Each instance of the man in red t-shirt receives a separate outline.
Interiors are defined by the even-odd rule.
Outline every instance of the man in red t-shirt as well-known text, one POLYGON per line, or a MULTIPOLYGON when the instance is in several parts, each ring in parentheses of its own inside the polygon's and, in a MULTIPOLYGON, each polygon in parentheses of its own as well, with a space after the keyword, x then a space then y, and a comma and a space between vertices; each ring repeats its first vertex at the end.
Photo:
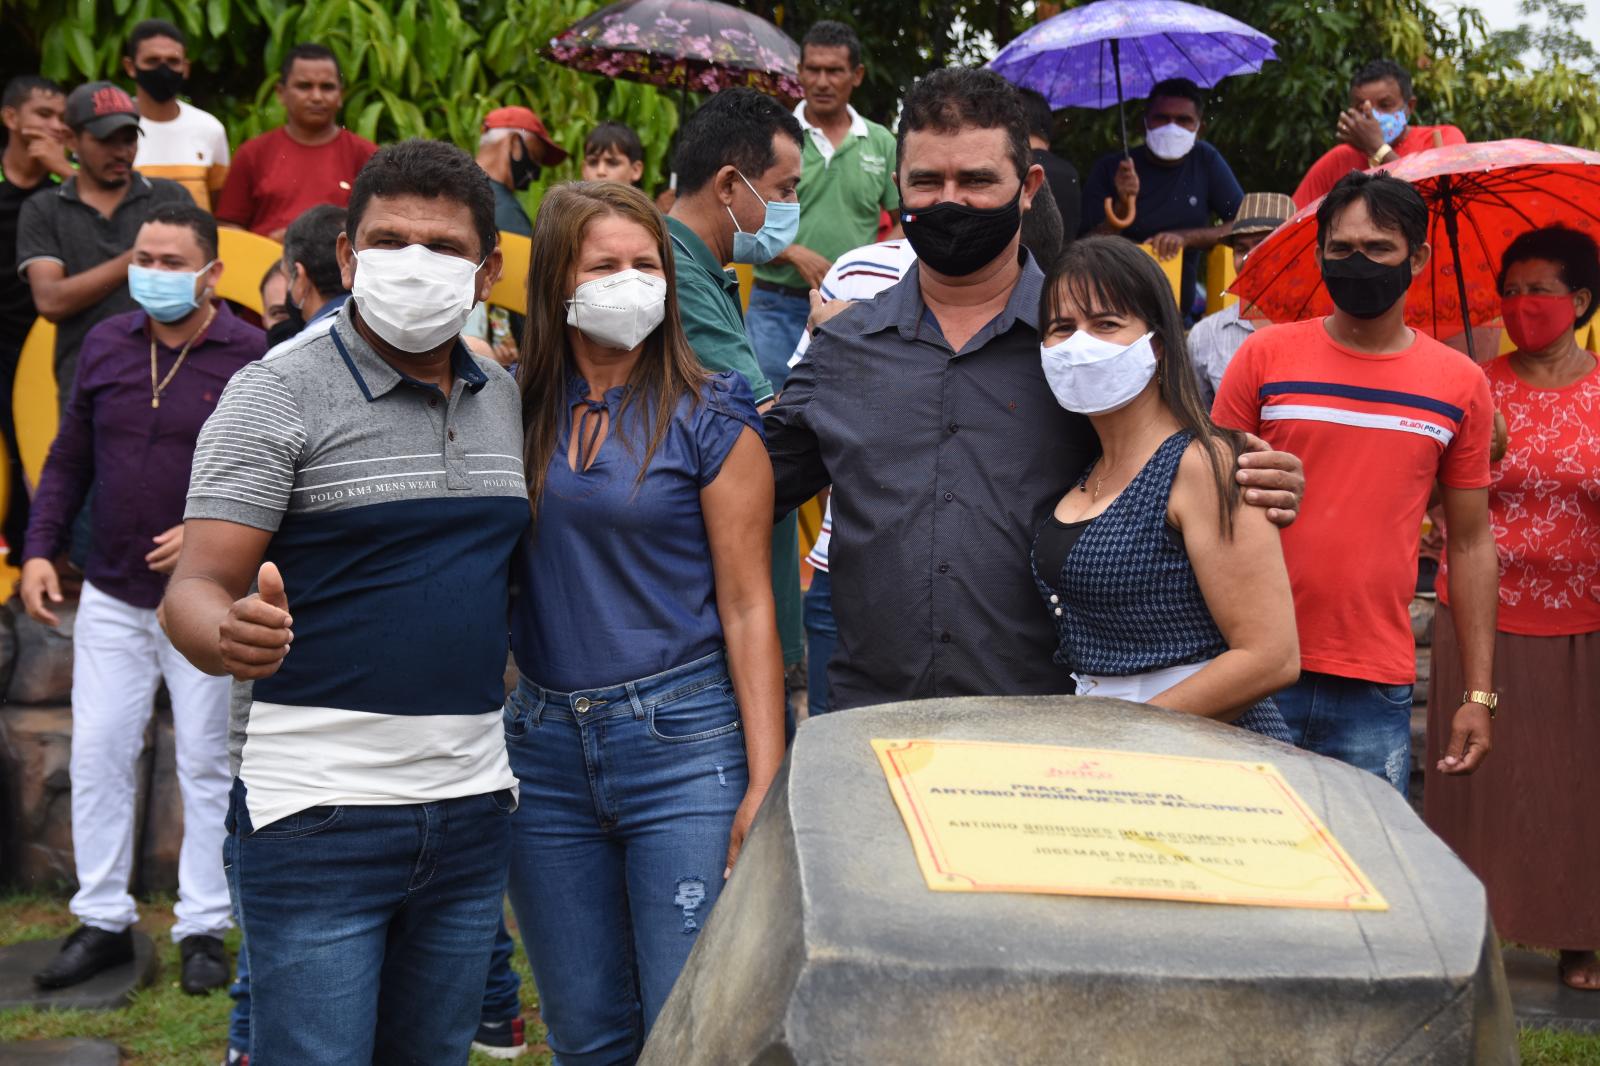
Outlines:
POLYGON ((1450 593, 1468 688, 1453 713, 1451 742, 1438 768, 1445 774, 1472 773, 1489 749, 1498 567, 1488 511, 1489 457, 1493 415, 1486 378, 1466 356, 1404 325, 1405 291, 1429 260, 1427 207, 1413 187, 1382 172, 1348 174, 1332 188, 1319 209, 1317 259, 1336 310, 1327 318, 1263 328, 1247 339, 1223 376, 1213 412, 1217 424, 1258 434, 1277 450, 1292 451, 1304 462, 1308 492, 1299 519, 1281 535, 1295 602, 1303 671, 1300 681, 1275 697, 1297 745, 1374 772, 1405 793, 1410 769, 1410 720, 1415 661, 1408 609, 1415 583, 1420 528, 1433 486, 1439 484, 1449 532, 1450 593))
POLYGON ((1327 193, 1348 171, 1378 167, 1399 157, 1434 148, 1436 134, 1441 145, 1465 144, 1465 137, 1455 125, 1408 126, 1417 106, 1409 72, 1391 60, 1376 60, 1363 67, 1354 77, 1350 91, 1351 107, 1338 117, 1336 136, 1340 143, 1330 149, 1312 165, 1293 194, 1294 205, 1300 209, 1327 193))
POLYGON ((249 230, 281 241, 288 225, 306 209, 323 203, 346 207, 356 176, 378 147, 337 124, 342 100, 342 70, 330 49, 316 44, 300 44, 291 49, 282 63, 277 92, 286 114, 285 125, 244 142, 236 154, 214 213, 220 225, 249 230))

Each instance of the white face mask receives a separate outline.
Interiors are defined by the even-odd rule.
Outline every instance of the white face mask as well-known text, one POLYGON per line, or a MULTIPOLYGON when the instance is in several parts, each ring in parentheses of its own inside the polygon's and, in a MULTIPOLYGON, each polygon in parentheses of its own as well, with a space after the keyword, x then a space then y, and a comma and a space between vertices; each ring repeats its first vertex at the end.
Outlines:
POLYGON ((421 353, 433 350, 458 335, 476 303, 475 275, 481 265, 456 256, 438 253, 414 243, 398 249, 369 248, 356 253, 357 268, 351 294, 363 319, 381 338, 403 352, 421 353))
POLYGON ((629 269, 579 284, 567 304, 567 324, 578 329, 592 341, 607 348, 629 351, 641 344, 665 319, 666 279, 629 269))
POLYGON ((1176 123, 1170 123, 1146 131, 1146 145, 1155 156, 1166 161, 1177 161, 1186 156, 1193 148, 1197 138, 1197 131, 1186 129, 1176 123))
POLYGON ((1058 403, 1066 410, 1087 415, 1104 414, 1130 404, 1148 385, 1156 372, 1157 360, 1150 342, 1154 333, 1148 333, 1131 344, 1123 346, 1095 338, 1080 330, 1054 346, 1041 346, 1041 358, 1044 374, 1058 403))

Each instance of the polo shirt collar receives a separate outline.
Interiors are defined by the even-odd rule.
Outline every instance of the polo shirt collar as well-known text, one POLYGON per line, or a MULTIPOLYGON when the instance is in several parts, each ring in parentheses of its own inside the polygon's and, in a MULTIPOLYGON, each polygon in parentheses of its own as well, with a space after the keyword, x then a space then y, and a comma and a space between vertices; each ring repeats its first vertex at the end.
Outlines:
MULTIPOLYGON (((130 189, 118 206, 118 211, 124 205, 149 194, 152 188, 147 179, 137 171, 133 171, 130 177, 130 189)), ((62 198, 70 201, 82 203, 78 190, 78 177, 75 175, 60 184, 57 193, 62 198)))
MULTIPOLYGON (((920 261, 915 261, 906 272, 901 283, 892 287, 884 297, 863 305, 866 333, 895 328, 905 340, 915 339, 923 328, 926 309, 920 289, 920 261)), ((1020 248, 1021 272, 1003 309, 980 333, 991 338, 1008 333, 1018 321, 1037 332, 1039 303, 1045 277, 1029 250, 1020 248)))
MULTIPOLYGON (((364 397, 372 403, 400 385, 408 383, 422 389, 434 388, 401 373, 380 356, 361 336, 354 326, 351 316, 355 304, 347 300, 331 326, 336 348, 364 397)), ((468 392, 477 393, 487 382, 487 377, 458 338, 452 352, 452 375, 463 382, 468 392)))
POLYGON ((666 221, 670 234, 688 255, 690 260, 725 286, 729 283, 737 285, 737 280, 718 262, 706 243, 689 227, 676 218, 667 215, 666 221))
MULTIPOLYGON (((865 119, 850 105, 846 103, 846 109, 851 119, 851 124, 849 130, 849 137, 867 137, 869 133, 865 119)), ((822 133, 821 127, 811 124, 806 117, 804 99, 795 108, 793 113, 805 131, 822 133)))

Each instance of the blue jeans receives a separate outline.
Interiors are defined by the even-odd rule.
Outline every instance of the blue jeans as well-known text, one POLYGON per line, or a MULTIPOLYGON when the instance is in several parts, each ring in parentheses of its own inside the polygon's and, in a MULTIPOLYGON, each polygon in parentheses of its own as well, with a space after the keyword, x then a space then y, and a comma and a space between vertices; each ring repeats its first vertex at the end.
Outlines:
POLYGON ((808 645, 807 658, 808 700, 808 713, 812 716, 828 713, 831 709, 828 690, 828 664, 837 644, 837 628, 831 605, 831 580, 828 571, 813 571, 811 583, 805 597, 804 614, 808 645))
POLYGON ((746 331, 762 371, 776 392, 781 392, 789 372, 788 363, 804 331, 810 311, 809 297, 752 288, 745 318, 746 331))
POLYGON ((521 1012, 520 1001, 521 980, 511 965, 515 945, 502 917, 494 939, 489 969, 480 1012, 481 1022, 498 1023, 519 1017, 521 1012))
POLYGON ((568 693, 549 691, 524 677, 506 705, 505 728, 512 768, 521 782, 521 805, 513 817, 510 894, 538 989, 548 1042, 559 1066, 633 1063, 722 888, 730 830, 748 781, 743 731, 722 651, 661 673, 613 687, 568 693))
MULTIPOLYGON (((229 1018, 228 1047, 241 1053, 248 1053, 250 1046, 250 985, 247 944, 241 932, 235 963, 235 975, 227 993, 234 1002, 229 1018)), ((235 872, 235 835, 231 830, 223 839, 224 869, 228 884, 235 923, 242 929, 242 924, 235 872)))
POLYGON ((1308 671, 1303 672, 1298 682, 1274 696, 1296 746, 1333 758, 1382 777, 1406 796, 1410 772, 1412 685, 1388 685, 1308 671))
POLYGON ((255 830, 249 818, 243 783, 234 781, 228 829, 235 836, 232 869, 251 958, 251 1061, 259 1066, 342 1066, 349 1063, 465 1064, 479 1018, 491 950, 502 909, 513 800, 509 790, 423 804, 311 807, 255 830))

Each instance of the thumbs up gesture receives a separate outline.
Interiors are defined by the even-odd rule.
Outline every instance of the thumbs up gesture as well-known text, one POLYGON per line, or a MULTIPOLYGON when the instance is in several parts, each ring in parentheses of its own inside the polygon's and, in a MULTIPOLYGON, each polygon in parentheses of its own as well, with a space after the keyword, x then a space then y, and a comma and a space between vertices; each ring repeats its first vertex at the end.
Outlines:
POLYGON ((229 673, 237 680, 245 681, 269 677, 277 671, 293 640, 292 623, 283 580, 275 564, 267 562, 260 567, 257 584, 258 593, 234 602, 219 629, 219 652, 229 673))

